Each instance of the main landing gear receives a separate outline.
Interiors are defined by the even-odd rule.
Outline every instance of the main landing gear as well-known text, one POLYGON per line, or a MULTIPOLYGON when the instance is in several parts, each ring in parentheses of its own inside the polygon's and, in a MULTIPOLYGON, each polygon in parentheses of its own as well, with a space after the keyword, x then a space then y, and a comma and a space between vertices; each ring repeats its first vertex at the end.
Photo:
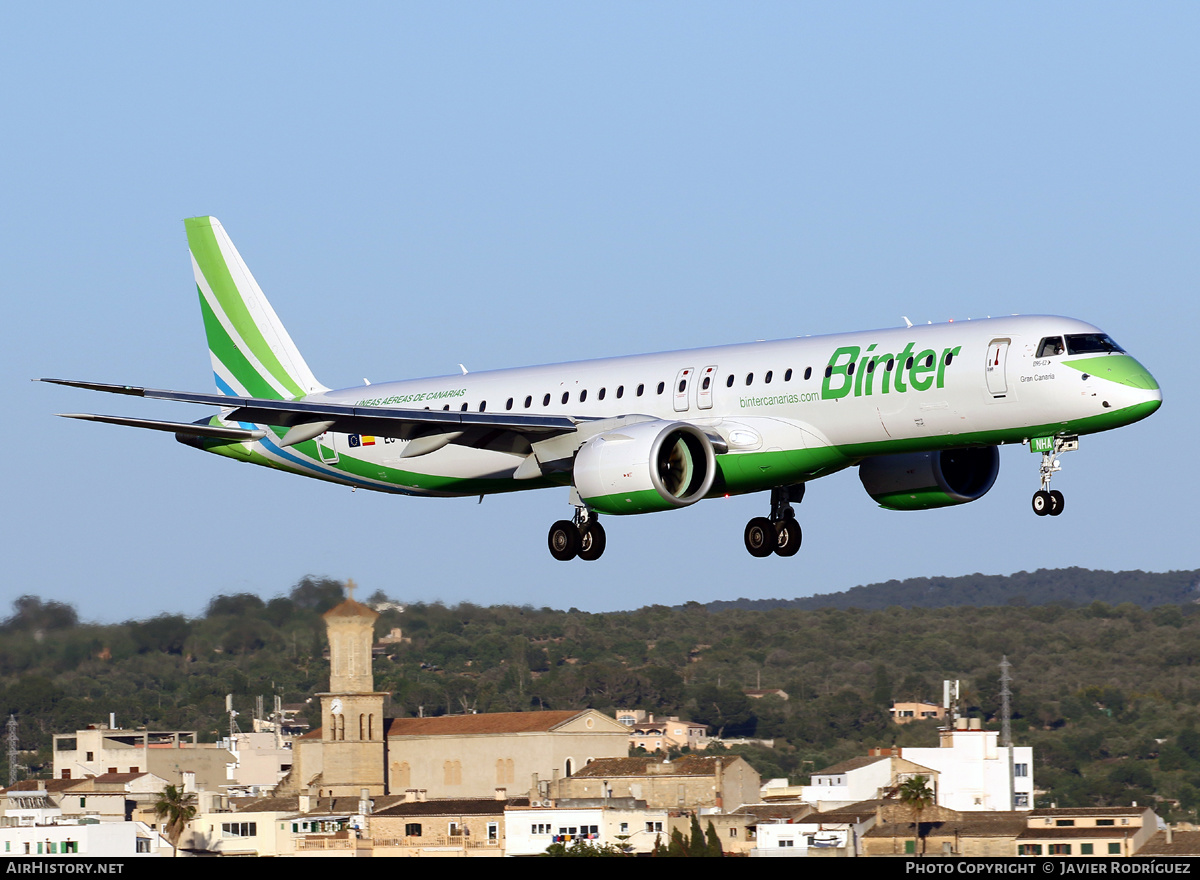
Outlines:
POLYGON ((597 514, 584 507, 577 507, 573 520, 559 520, 551 526, 548 536, 548 545, 552 556, 559 561, 569 561, 577 556, 586 561, 594 561, 600 558, 606 548, 606 536, 597 514))
POLYGON ((757 517, 749 520, 744 533, 745 547, 752 556, 762 558, 774 553, 782 557, 789 557, 797 554, 802 542, 802 531, 794 516, 792 503, 799 504, 803 498, 805 485, 800 484, 789 487, 777 487, 771 491, 771 517, 757 517))
POLYGON ((1032 496, 1032 508, 1037 516, 1059 516, 1063 511, 1066 503, 1062 492, 1049 489, 1052 475, 1061 469, 1061 464, 1058 460, 1058 454, 1078 449, 1078 437, 1071 437, 1054 437, 1052 450, 1042 450, 1042 460, 1040 468, 1041 488, 1032 496))

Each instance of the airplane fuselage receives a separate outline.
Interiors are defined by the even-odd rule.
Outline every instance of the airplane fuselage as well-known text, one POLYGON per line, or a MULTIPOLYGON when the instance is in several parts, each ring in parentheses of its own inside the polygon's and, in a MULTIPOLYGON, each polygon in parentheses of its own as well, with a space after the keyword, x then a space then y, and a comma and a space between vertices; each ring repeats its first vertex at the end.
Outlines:
MULTIPOLYGON (((567 416, 586 421, 634 415, 693 424, 722 439, 729 450, 716 458, 720 473, 708 496, 751 492, 812 479, 857 463, 863 457, 981 445, 1015 444, 1036 436, 1092 433, 1128 424, 1154 412, 1162 398, 1156 384, 1127 353, 1037 356, 1036 346, 1046 337, 1101 333, 1096 327, 1074 319, 1043 316, 1018 316, 732 345, 372 384, 308 395, 304 401, 409 409, 567 416), (1106 377, 1105 362, 1120 366, 1121 381, 1106 377), (1072 365, 1099 358, 1105 360, 1085 369, 1072 365)), ((408 439, 333 433, 284 450, 269 436, 256 444, 254 461, 371 489, 422 495, 473 495, 570 483, 569 476, 549 475, 533 480, 514 479, 514 473, 531 450, 523 439, 501 433, 484 448, 450 445, 418 457, 404 457, 408 439)), ((210 449, 245 458, 246 451, 208 443, 210 449)))

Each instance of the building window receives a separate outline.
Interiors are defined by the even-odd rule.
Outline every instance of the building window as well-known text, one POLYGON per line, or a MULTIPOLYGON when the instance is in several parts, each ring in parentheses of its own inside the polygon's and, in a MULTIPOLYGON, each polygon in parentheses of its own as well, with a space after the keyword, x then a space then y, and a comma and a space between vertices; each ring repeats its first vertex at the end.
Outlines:
POLYGON ((734 839, 738 838, 738 830, 735 826, 729 829, 729 834, 730 838, 734 838, 734 839))
POLYGON ((1096 819, 1096 826, 1113 826, 1115 821, 1111 819, 1096 819))
POLYGON ((452 837, 461 836, 463 833, 462 827, 456 822, 450 822, 448 826, 448 835, 452 837))
POLYGON ((488 841, 494 843, 498 841, 499 837, 498 829, 499 829, 498 823, 490 822, 487 826, 487 837, 488 841))
POLYGON ((1018 849, 1018 854, 1025 856, 1038 856, 1042 855, 1042 845, 1038 844, 1021 844, 1018 849))
POLYGON ((223 838, 236 837, 252 837, 257 835, 256 823, 252 822, 232 823, 222 823, 221 828, 223 838))
POLYGON ((1082 843, 1080 849, 1080 855, 1094 855, 1094 848, 1093 844, 1089 843, 1082 843))
POLYGON ((795 843, 794 839, 780 839, 778 842, 778 846, 782 848, 787 847, 794 847, 795 843))
POLYGON ((422 827, 420 823, 407 823, 405 826, 405 836, 412 837, 422 837, 422 827))
POLYGON ((659 822, 646 822, 646 831, 652 833, 658 833, 663 831, 663 824, 660 820, 659 822))
POLYGON ((1072 848, 1071 844, 1050 844, 1048 855, 1071 855, 1072 848))
POLYGON ((1107 844, 1108 850, 1108 854, 1113 855, 1121 855, 1121 847, 1120 843, 1111 842, 1107 844))
POLYGON ((1075 826, 1075 820, 1071 819, 1059 819, 1054 822, 1056 827, 1071 827, 1075 826))
POLYGON ((1016 777, 1023 778, 1028 777, 1028 764, 1022 763, 1014 764, 1014 776, 1016 777))

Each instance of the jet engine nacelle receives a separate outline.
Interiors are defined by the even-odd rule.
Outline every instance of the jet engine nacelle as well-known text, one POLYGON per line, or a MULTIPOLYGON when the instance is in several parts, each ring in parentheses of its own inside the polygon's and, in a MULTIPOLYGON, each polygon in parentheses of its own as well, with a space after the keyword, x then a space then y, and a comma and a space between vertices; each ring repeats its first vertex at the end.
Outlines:
POLYGON ((712 486, 717 471, 713 444, 705 433, 688 423, 653 420, 615 429, 591 438, 580 447, 573 467, 574 483, 581 498, 591 509, 608 514, 634 514, 672 509, 687 506, 703 498, 712 486))
POLYGON ((859 466, 860 480, 869 495, 882 507, 894 510, 921 510, 967 503, 983 496, 994 485, 999 469, 999 455, 997 447, 972 447, 938 451, 880 456, 863 460, 859 466))

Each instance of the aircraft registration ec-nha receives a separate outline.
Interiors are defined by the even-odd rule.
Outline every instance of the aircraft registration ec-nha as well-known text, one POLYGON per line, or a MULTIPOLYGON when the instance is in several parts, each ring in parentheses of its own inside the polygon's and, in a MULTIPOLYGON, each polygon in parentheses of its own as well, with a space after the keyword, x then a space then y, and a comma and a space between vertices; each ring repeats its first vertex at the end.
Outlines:
POLYGON ((662 512, 728 494, 770 492, 770 513, 747 523, 743 539, 752 556, 793 556, 802 541, 794 510, 810 480, 856 465, 865 491, 883 508, 912 511, 966 503, 984 496, 997 478, 1001 444, 1025 443, 1041 454, 1040 485, 1031 502, 1037 515, 1062 514, 1065 499, 1049 486, 1063 452, 1078 448, 1078 437, 1131 424, 1152 414, 1161 406, 1161 390, 1151 374, 1101 330, 1080 320, 1046 316, 1016 316, 858 332, 483 372, 329 390, 317 381, 219 222, 210 216, 185 221, 218 394, 192 393, 59 379, 44 381, 107 392, 220 407, 219 413, 190 424, 73 412, 64 416, 176 433, 176 440, 204 451, 315 478, 383 492, 431 496, 470 496, 556 486, 569 487, 575 518, 553 523, 547 541, 555 559, 599 559, 607 542, 598 516, 662 512))

